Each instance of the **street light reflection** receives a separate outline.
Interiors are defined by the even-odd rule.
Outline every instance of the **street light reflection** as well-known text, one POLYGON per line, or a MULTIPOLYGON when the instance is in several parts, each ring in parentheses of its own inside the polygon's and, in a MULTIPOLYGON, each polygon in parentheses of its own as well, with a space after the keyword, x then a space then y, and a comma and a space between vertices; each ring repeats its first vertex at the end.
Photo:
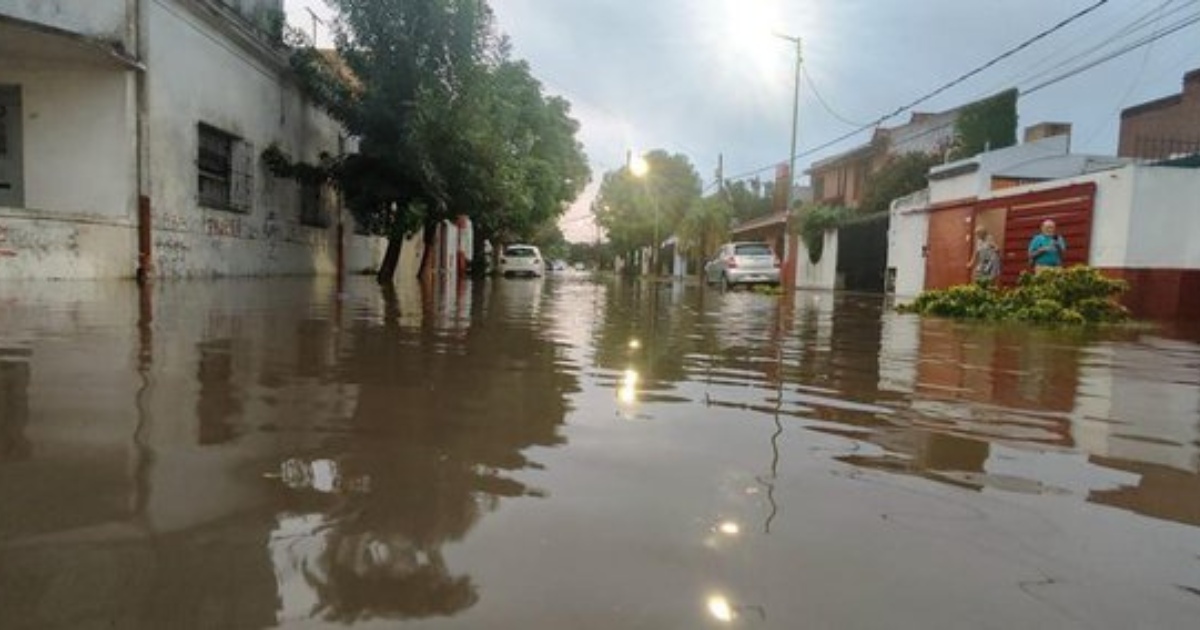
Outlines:
POLYGON ((719 524, 717 527, 718 532, 727 536, 738 536, 741 532, 741 528, 738 523, 731 521, 726 521, 719 524))
POLYGON ((640 349, 642 345, 639 339, 634 338, 629 341, 628 346, 630 350, 636 350, 640 349))
POLYGON ((707 610, 712 617, 720 621, 728 623, 733 621, 734 617, 734 611, 727 598, 721 595, 715 595, 708 598, 707 605, 707 610))
POLYGON ((618 400, 624 404, 631 405, 637 403, 638 393, 638 385, 641 377, 635 369, 627 369, 624 373, 618 393, 618 400))

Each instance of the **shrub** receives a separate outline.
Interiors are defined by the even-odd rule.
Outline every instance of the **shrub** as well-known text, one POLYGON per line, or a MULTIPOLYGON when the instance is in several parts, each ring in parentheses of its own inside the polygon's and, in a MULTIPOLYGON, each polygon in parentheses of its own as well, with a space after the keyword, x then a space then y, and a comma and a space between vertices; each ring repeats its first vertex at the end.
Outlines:
POLYGON ((814 204, 801 207, 798 212, 798 219, 799 231, 809 253, 810 262, 817 264, 820 260, 823 253, 825 231, 839 227, 850 212, 843 207, 814 204))
POLYGON ((1116 298, 1129 288, 1124 281, 1107 278, 1097 270, 1084 266, 1076 266, 1065 269, 1051 269, 1036 273, 1023 273, 1014 289, 1005 289, 986 284, 960 285, 944 290, 922 292, 911 304, 899 306, 900 311, 964 319, 1074 325, 1121 322, 1129 318, 1128 311, 1116 302, 1116 298))

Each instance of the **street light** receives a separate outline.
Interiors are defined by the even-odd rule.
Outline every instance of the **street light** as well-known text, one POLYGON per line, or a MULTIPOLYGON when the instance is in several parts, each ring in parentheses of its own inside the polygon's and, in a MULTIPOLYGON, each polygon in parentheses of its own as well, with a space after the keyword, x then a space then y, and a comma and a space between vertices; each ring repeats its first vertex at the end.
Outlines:
MULTIPOLYGON (((653 216, 653 227, 651 259, 651 271, 652 275, 657 275, 658 255, 658 205, 656 197, 650 194, 653 216)), ((629 168, 632 175, 639 179, 644 179, 650 173, 650 165, 644 156, 638 155, 630 158, 629 168)))

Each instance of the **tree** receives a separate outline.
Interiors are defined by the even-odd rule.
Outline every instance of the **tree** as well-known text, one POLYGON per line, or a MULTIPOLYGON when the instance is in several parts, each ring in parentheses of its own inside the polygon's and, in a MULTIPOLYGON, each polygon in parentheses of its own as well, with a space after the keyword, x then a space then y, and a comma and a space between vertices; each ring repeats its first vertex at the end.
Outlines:
POLYGON ((872 214, 888 211, 893 200, 927 188, 927 175, 930 169, 941 161, 936 155, 912 153, 891 157, 886 164, 867 178, 862 199, 858 207, 859 214, 872 214))
POLYGON ((594 208, 597 224, 604 228, 616 251, 628 254, 642 247, 657 247, 653 237, 656 231, 660 241, 675 230, 685 213, 701 196, 701 180, 688 158, 681 154, 669 154, 662 150, 655 150, 644 156, 649 168, 643 178, 636 177, 627 167, 605 173, 594 208))
MULTIPOLYGON (((342 191, 346 204, 361 227, 390 241, 378 274, 379 282, 392 281, 403 239, 421 229, 430 245, 439 222, 465 214, 480 228, 479 248, 485 238, 508 231, 529 235, 546 217, 559 215, 588 181, 587 162, 575 137, 579 125, 569 117, 569 105, 561 99, 544 97, 525 63, 509 59, 509 45, 495 30, 492 12, 484 0, 328 0, 338 14, 333 24, 337 53, 332 56, 294 38, 293 65, 307 92, 359 141, 359 152, 323 166, 329 180, 342 191)), ((431 247, 426 247, 425 270, 431 247)))
POLYGON ((951 154, 952 159, 962 159, 976 155, 987 150, 995 150, 1016 144, 1018 90, 1010 89, 989 98, 975 102, 963 107, 956 122, 954 148, 951 154))
POLYGON ((769 183, 765 188, 766 192, 764 197, 764 187, 761 181, 756 179, 748 183, 744 181, 736 181, 726 184, 724 191, 730 206, 732 217, 735 223, 741 223, 770 214, 773 195, 773 185, 769 183))
POLYGON ((734 210, 723 194, 717 194, 708 197, 693 205, 683 217, 677 230, 682 252, 692 254, 697 260, 714 253, 728 237, 734 210))
POLYGON ((531 76, 527 63, 506 60, 497 66, 482 85, 480 100, 487 104, 482 113, 484 122, 478 124, 473 150, 477 156, 483 156, 482 168, 475 170, 485 194, 477 202, 484 212, 466 209, 475 221, 479 237, 476 241, 481 248, 484 239, 501 239, 533 240, 545 224, 554 222, 582 190, 591 176, 582 147, 575 137, 580 125, 570 117, 570 104, 562 98, 544 96, 540 84, 531 76))

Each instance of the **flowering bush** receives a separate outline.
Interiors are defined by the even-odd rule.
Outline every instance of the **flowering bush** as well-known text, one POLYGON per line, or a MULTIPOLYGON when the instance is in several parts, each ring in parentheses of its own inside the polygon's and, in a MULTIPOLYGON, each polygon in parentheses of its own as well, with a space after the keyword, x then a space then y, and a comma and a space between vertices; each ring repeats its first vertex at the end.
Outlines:
POLYGON ((948 289, 922 292, 911 304, 899 306, 900 311, 955 318, 994 321, 1012 321, 1045 324, 1066 324, 1071 325, 1120 322, 1128 319, 1130 313, 1115 300, 1129 287, 1125 281, 1107 278, 1097 270, 1082 265, 1064 269, 1055 268, 1021 275, 1015 288, 1006 289, 983 283, 954 286, 948 289))

